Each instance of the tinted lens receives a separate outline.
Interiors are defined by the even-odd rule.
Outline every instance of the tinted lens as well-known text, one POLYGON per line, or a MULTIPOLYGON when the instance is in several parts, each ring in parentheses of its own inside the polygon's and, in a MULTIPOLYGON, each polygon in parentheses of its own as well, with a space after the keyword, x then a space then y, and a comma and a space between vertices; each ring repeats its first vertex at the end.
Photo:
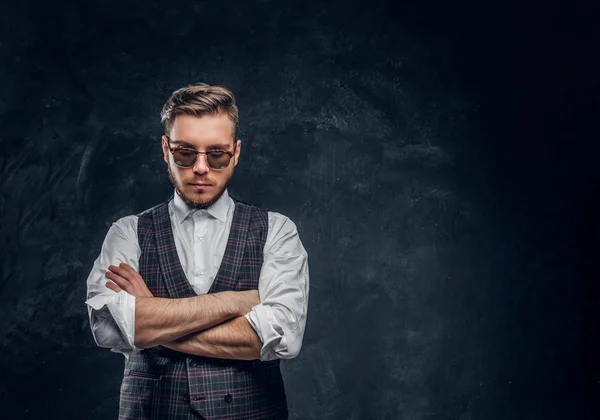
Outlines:
MULTIPOLYGON (((207 162, 210 168, 219 170, 220 169, 224 169, 228 167, 230 162, 230 157, 227 153, 215 151, 213 152, 209 152, 207 156, 207 162)), ((193 151, 184 149, 176 149, 173 154, 175 163, 182 167, 192 167, 195 163, 197 153, 193 151)))
POLYGON ((213 169, 224 169, 228 167, 230 161, 230 157, 227 153, 214 151, 209 153, 207 157, 208 165, 213 169))
POLYGON ((173 154, 174 160, 177 165, 184 167, 190 167, 194 165, 196 159, 197 153, 183 149, 176 149, 173 154))

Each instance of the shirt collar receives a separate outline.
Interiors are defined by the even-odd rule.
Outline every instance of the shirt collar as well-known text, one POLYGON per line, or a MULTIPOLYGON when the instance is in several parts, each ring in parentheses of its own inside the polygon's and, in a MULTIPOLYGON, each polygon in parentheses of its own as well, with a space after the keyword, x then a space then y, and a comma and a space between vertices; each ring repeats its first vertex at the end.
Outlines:
MULTIPOLYGON (((205 210, 211 215, 221 221, 225 222, 231 199, 226 188, 219 199, 205 210)), ((195 209, 183 201, 183 199, 178 194, 176 189, 174 189, 173 208, 180 225, 186 218, 200 209, 195 209)))

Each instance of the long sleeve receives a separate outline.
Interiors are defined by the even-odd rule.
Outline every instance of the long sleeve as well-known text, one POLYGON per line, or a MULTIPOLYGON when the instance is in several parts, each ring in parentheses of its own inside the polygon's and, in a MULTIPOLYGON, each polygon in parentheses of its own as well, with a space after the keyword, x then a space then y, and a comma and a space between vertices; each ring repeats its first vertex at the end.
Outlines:
POLYGON ((260 354, 260 359, 264 361, 278 359, 288 359, 296 357, 300 351, 306 323, 309 289, 308 257, 299 237, 296 225, 287 217, 275 212, 269 212, 269 232, 266 240, 264 252, 264 259, 259 280, 260 304, 253 307, 246 317, 260 338, 263 344, 260 354))
POLYGON ((109 265, 117 266, 122 262, 127 263, 138 272, 139 258, 141 252, 137 238, 137 216, 127 216, 113 223, 104 240, 100 254, 95 261, 92 269, 87 279, 87 300, 88 312, 91 330, 95 340, 98 346, 111 349, 111 351, 121 353, 128 358, 134 348, 135 297, 124 291, 117 293, 108 288, 105 284, 110 280, 105 276, 109 265))

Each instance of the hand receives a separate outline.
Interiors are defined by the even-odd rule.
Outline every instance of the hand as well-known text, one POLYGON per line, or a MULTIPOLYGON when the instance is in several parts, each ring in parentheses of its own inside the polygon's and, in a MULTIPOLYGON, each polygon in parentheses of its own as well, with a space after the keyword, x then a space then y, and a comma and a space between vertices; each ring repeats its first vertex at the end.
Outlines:
POLYGON ((118 267, 109 264, 108 270, 105 275, 108 279, 113 280, 106 283, 106 287, 118 293, 123 290, 132 295, 138 297, 154 297, 146 285, 142 278, 132 267, 125 263, 121 263, 118 267))

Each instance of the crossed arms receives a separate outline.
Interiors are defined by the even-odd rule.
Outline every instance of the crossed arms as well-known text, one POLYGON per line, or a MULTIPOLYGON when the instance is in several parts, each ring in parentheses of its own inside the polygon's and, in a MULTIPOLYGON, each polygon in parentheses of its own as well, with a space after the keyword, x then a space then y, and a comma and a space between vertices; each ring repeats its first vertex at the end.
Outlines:
POLYGON ((134 345, 139 348, 145 348, 161 345, 184 353, 212 357, 246 360, 259 359, 262 342, 244 315, 260 302, 257 290, 236 292, 228 291, 179 299, 154 298, 141 276, 128 264, 123 263, 118 267, 111 265, 105 276, 113 281, 105 285, 116 292, 123 290, 136 297, 135 314, 134 345))
POLYGON ((269 231, 263 252, 264 258, 257 290, 238 292, 230 291, 200 295, 181 299, 166 299, 154 297, 137 271, 141 254, 137 238, 137 218, 129 216, 120 219, 111 226, 87 280, 87 304, 91 330, 97 345, 128 356, 133 350, 160 345, 182 352, 210 357, 237 359, 256 359, 259 353, 261 361, 295 358, 300 352, 306 321, 309 291, 309 276, 307 255, 292 221, 277 213, 269 214, 269 231))

